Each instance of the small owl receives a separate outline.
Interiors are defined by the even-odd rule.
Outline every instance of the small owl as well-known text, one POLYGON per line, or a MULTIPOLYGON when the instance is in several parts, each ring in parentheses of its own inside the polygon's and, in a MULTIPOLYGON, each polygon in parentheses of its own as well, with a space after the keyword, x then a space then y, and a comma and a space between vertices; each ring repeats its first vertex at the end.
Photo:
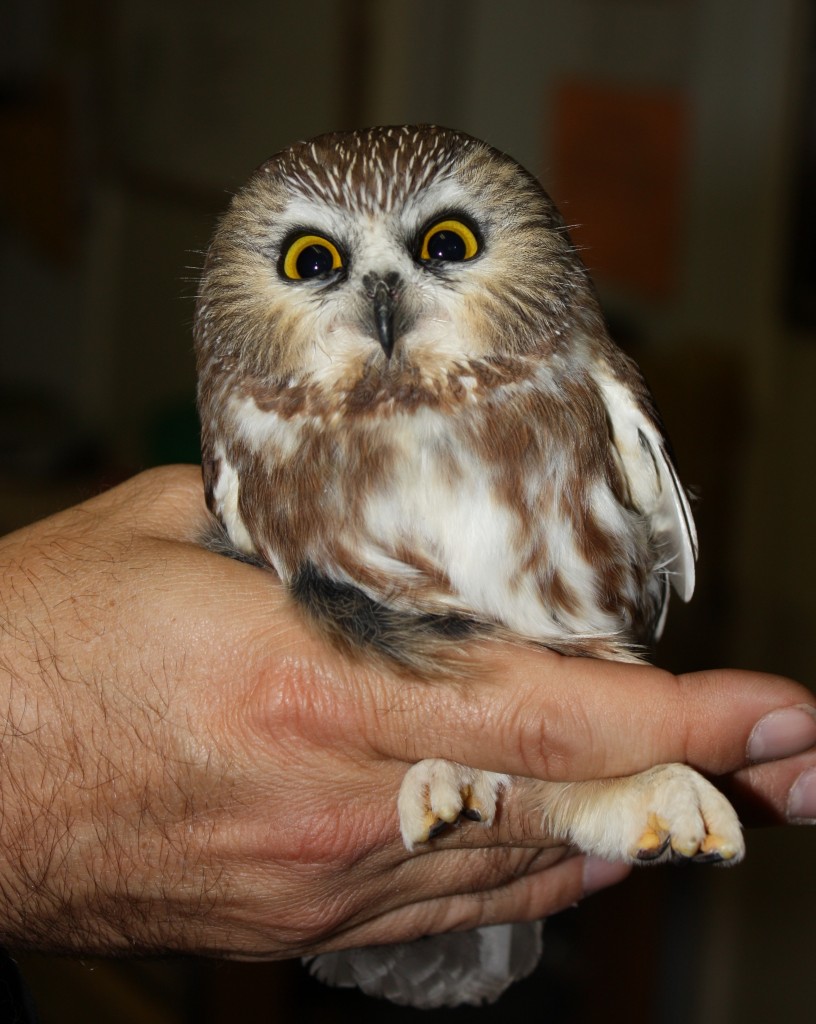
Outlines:
MULTIPOLYGON (((657 413, 637 368, 609 339, 591 283, 556 209, 536 180, 507 156, 464 134, 427 125, 333 133, 289 148, 265 162, 233 200, 212 241, 200 286, 195 327, 207 502, 235 553, 272 567, 311 621, 343 649, 425 679, 467 672, 465 649, 474 637, 496 636, 569 654, 630 661, 662 630, 670 585, 687 601, 693 591, 696 536, 689 504, 676 474, 657 413)), ((598 857, 636 862, 677 858, 737 862, 744 853, 739 822, 727 801, 693 769, 675 763, 617 780, 537 786, 542 819, 551 835, 598 857)), ((322 978, 420 1007, 492 1000, 536 963, 539 940, 535 927, 507 925, 396 946, 318 956, 312 967, 322 978)), ((509 778, 441 760, 427 760, 408 769, 397 800, 402 837, 410 850, 461 817, 492 823, 509 778)))

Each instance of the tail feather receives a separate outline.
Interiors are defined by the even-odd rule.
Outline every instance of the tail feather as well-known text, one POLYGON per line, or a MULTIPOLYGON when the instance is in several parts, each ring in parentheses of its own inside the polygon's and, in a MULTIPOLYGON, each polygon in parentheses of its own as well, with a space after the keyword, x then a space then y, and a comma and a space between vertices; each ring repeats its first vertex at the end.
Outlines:
POLYGON ((542 922, 490 925, 470 932, 459 932, 425 937, 410 943, 365 948, 318 955, 307 962, 312 973, 323 982, 340 987, 358 987, 368 995, 384 998, 398 1004, 428 1009, 446 1006, 471 1005, 493 1002, 514 982, 530 974, 539 962, 542 946, 542 922))

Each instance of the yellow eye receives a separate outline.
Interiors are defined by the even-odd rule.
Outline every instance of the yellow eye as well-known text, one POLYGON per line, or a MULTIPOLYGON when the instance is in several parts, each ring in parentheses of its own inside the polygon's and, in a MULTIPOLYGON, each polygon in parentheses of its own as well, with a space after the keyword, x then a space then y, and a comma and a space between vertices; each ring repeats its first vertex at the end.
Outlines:
POLYGON ((283 275, 292 280, 303 280, 326 276, 343 265, 343 260, 336 246, 329 240, 318 235, 306 234, 295 239, 286 251, 281 264, 283 275))
POLYGON ((420 250, 419 258, 424 261, 467 261, 479 252, 479 243, 473 231, 462 222, 454 219, 448 219, 436 223, 425 233, 420 250))

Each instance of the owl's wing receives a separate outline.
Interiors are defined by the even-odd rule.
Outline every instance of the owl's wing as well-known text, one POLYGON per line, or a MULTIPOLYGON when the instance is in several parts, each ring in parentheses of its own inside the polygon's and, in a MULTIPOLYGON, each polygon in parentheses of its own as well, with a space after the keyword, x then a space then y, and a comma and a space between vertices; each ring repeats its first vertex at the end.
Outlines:
MULTIPOLYGON (((601 375, 601 390, 610 425, 613 448, 627 485, 634 507, 648 519, 656 545, 663 555, 665 571, 674 589, 685 602, 691 598, 695 583, 695 563, 698 551, 696 530, 688 499, 674 468, 662 428, 649 402, 647 393, 639 394, 610 372, 601 375)), ((663 615, 656 631, 658 636, 662 630, 663 620, 663 615)))

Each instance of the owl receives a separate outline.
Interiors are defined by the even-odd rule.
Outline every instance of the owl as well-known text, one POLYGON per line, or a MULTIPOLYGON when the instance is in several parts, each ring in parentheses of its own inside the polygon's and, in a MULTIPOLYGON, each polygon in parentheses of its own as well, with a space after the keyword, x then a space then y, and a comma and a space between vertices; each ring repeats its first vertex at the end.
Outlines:
MULTIPOLYGON (((273 568, 311 623, 350 655, 378 660, 415 679, 467 674, 467 644, 490 636, 578 656, 633 661, 661 633, 671 586, 687 601, 693 590, 697 541, 688 499, 678 480, 657 412, 638 369, 610 340, 589 278, 555 206, 537 181, 509 157, 467 134, 432 126, 405 126, 333 133, 294 145, 263 164, 234 198, 211 243, 200 284, 195 321, 204 480, 209 507, 234 553, 273 568)), ((629 862, 681 859, 737 862, 744 852, 739 822, 726 799, 690 767, 675 764, 604 782, 537 783, 537 803, 549 834, 589 854, 629 862)), ((317 976, 411 1005, 435 1006, 491 1000, 536 964, 540 932, 531 925, 503 925, 401 945, 321 955, 311 962, 317 976)), ((512 779, 443 760, 425 760, 408 769, 396 802, 402 837, 410 851, 462 818, 491 824, 512 779)))

